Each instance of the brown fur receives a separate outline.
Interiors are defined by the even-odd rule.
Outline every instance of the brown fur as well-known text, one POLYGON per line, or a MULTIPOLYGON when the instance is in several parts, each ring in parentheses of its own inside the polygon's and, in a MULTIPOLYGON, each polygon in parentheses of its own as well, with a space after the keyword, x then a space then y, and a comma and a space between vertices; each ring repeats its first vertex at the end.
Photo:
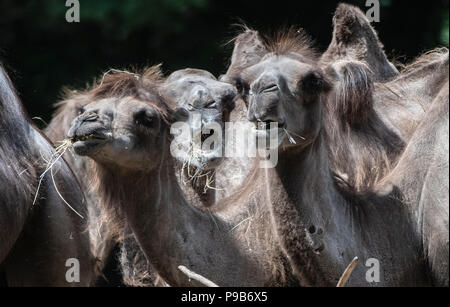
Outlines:
POLYGON ((84 232, 87 226, 86 222, 66 206, 65 200, 80 214, 86 217, 86 209, 83 205, 83 195, 76 180, 68 166, 62 159, 54 164, 53 168, 43 178, 39 186, 40 177, 47 165, 47 161, 55 153, 50 143, 30 121, 24 110, 8 76, 0 64, 0 182, 0 222, 3 228, 0 238, 0 265, 6 277, 7 286, 86 286, 92 284, 93 260, 89 252, 89 239, 84 232), (66 268, 65 261, 70 258, 77 258, 80 263, 80 283, 69 284, 65 279, 66 268))
MULTIPOLYGON (((135 70, 130 72, 113 70, 107 72, 86 89, 81 91, 75 90, 65 90, 63 100, 55 104, 56 110, 52 119, 45 132, 54 143, 58 143, 66 138, 72 122, 77 115, 83 112, 83 107, 95 100, 114 97, 115 98, 134 97, 150 103, 158 97, 148 95, 150 89, 162 82, 163 78, 158 65, 141 70, 135 70)), ((100 276, 106 261, 115 244, 121 243, 128 234, 125 230, 121 214, 112 207, 98 205, 101 200, 93 188, 88 171, 92 166, 88 158, 75 156, 70 150, 64 155, 74 170, 82 185, 85 194, 90 217, 89 224, 89 231, 91 239, 91 251, 97 260, 96 273, 100 276)), ((136 285, 148 282, 148 270, 143 268, 138 261, 135 265, 135 273, 127 269, 127 264, 123 263, 124 273, 124 283, 133 282, 129 285, 136 285), (139 278, 143 281, 138 282, 139 278)), ((163 115, 167 121, 167 110, 159 109, 163 115)), ((141 251, 133 251, 139 256, 141 251)))
MULTIPOLYGON (((308 139, 303 144, 280 152, 278 165, 275 170, 268 171, 266 179, 271 206, 271 212, 283 250, 287 254, 293 269, 306 284, 329 285, 340 276, 336 267, 343 269, 356 254, 364 260, 371 256, 384 261, 384 285, 430 285, 425 262, 420 260, 425 255, 419 248, 423 241, 415 232, 416 225, 420 223, 413 212, 406 209, 401 190, 394 188, 382 195, 369 192, 371 188, 393 169, 403 151, 405 143, 383 120, 374 108, 374 79, 380 76, 374 76, 370 63, 363 58, 344 57, 337 62, 330 62, 326 71, 334 86, 326 100, 316 99, 314 107, 323 106, 322 115, 297 105, 305 102, 302 95, 298 101, 291 101, 290 95, 267 96, 259 95, 248 101, 254 112, 262 114, 270 107, 271 115, 257 120, 287 120, 287 129, 291 125, 300 131, 304 129, 303 122, 307 122, 313 128, 320 121, 321 128, 316 138, 308 139), (331 170, 348 177, 351 185, 336 183, 330 175, 331 170), (389 218, 396 222, 396 234, 391 234, 389 218), (301 111, 295 114, 298 118, 289 122, 290 114, 294 108, 301 111), (291 110, 285 106, 288 101, 293 105, 291 110), (303 113, 309 114, 308 118, 301 117, 303 113)), ((243 72, 232 62, 230 69, 232 79, 239 79, 248 86, 253 85, 256 89, 282 78, 290 78, 294 64, 281 60, 264 62, 271 54, 262 54, 258 60, 253 59, 252 66, 260 61, 266 63, 268 69, 249 69, 243 72), (290 74, 273 76, 271 72, 284 70, 290 74), (270 80, 261 86, 261 80, 270 80)), ((366 283, 363 270, 354 272, 353 285, 362 285, 366 283)), ((240 39, 239 54, 245 56, 244 42, 240 39)), ((299 65, 298 75, 304 75, 304 66, 299 65)), ((249 42, 250 51, 256 40, 254 36, 249 42)), ((284 54, 290 55, 289 50, 283 49, 284 54)), ((233 58, 238 63, 247 61, 233 58)), ((428 77, 422 74, 421 81, 428 77)), ((445 257, 445 245, 442 251, 445 257)), ((440 75, 436 78, 442 82, 440 75)))

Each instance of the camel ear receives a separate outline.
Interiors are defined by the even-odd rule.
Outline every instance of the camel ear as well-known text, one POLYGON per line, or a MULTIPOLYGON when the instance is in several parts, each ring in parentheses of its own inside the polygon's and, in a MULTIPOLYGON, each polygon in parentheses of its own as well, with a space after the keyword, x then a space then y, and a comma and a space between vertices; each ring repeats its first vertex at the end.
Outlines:
POLYGON ((238 35, 234 40, 234 48, 231 59, 231 63, 229 68, 226 74, 219 79, 224 82, 230 82, 241 70, 257 63, 268 53, 267 49, 263 41, 258 32, 247 28, 244 32, 238 35))
POLYGON ((189 111, 182 107, 178 107, 180 108, 175 109, 172 115, 172 117, 171 119, 173 123, 176 122, 186 122, 189 118, 189 111))
POLYGON ((376 32, 363 12, 358 8, 354 6, 346 4, 340 4, 337 9, 333 18, 333 36, 332 41, 326 52, 322 55, 321 62, 324 64, 330 64, 335 61, 340 60, 354 60, 364 62, 373 73, 375 81, 385 81, 391 79, 399 73, 393 64, 389 62, 383 49, 383 45, 379 40, 376 32))

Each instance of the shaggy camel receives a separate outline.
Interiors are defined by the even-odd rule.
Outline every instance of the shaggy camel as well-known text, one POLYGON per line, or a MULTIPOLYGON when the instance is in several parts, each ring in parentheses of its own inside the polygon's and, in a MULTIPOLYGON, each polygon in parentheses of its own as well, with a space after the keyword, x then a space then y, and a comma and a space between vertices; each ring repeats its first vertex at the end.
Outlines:
POLYGON ((89 238, 85 233, 87 217, 83 203, 83 195, 75 178, 63 159, 56 162, 50 159, 55 157, 55 152, 49 142, 29 120, 4 69, 0 65, 0 224, 2 228, 0 235, 0 269, 5 274, 7 286, 86 286, 92 283, 92 266, 93 260, 89 252, 89 238), (72 265, 70 258, 76 258, 80 264, 79 281, 73 283, 66 279, 66 273, 72 265), (47 166, 46 160, 54 163, 53 167, 44 174, 47 166))
MULTIPOLYGON (((325 104, 324 116, 329 117, 325 122, 328 132, 329 153, 332 164, 332 168, 346 183, 360 190, 368 189, 389 170, 404 148, 404 142, 390 129, 383 122, 372 106, 373 83, 368 72, 360 67, 359 63, 354 61, 340 62, 324 68, 328 77, 333 83, 333 89, 330 94, 336 102, 325 104), (360 112, 360 107, 366 107, 367 112, 360 112), (356 118, 359 122, 353 122, 356 118)), ((257 31, 246 29, 243 33, 237 36, 231 64, 224 79, 231 83, 236 85, 244 100, 248 102, 249 94, 248 84, 244 84, 240 74, 243 70, 256 64, 268 54, 270 54, 267 39, 259 35, 257 31)), ((314 51, 308 48, 310 43, 301 30, 298 34, 300 40, 290 42, 294 49, 290 52, 301 60, 305 56, 301 54, 303 47, 312 56, 317 57, 314 51), (302 42, 305 46, 299 46, 302 42)), ((280 34, 281 37, 295 31, 290 30, 280 34)), ((289 80, 290 83, 296 80, 289 80)))
MULTIPOLYGON (((220 128, 223 133, 225 129, 225 122, 230 122, 230 114, 235 107, 236 89, 229 84, 219 81, 207 71, 191 68, 176 71, 167 78, 161 88, 160 93, 163 97, 188 110, 189 116, 187 122, 192 132, 184 141, 186 148, 178 158, 180 173, 179 181, 184 183, 183 189, 189 202, 199 207, 207 208, 211 206, 218 200, 216 196, 216 169, 223 161, 223 153, 225 146, 225 133, 220 136, 222 143, 216 151, 208 150, 201 150, 203 142, 211 136, 213 131, 207 133, 206 129, 220 128)), ((233 187, 227 186, 227 190, 233 187)))
MULTIPOLYGON (((164 85, 160 90, 161 94, 179 105, 184 106, 190 110, 192 121, 192 112, 198 112, 204 121, 218 123, 222 127, 229 117, 229 113, 234 106, 234 98, 237 92, 230 85, 218 81, 208 72, 195 69, 185 69, 174 72, 165 80, 164 85)), ((122 241, 122 235, 126 235, 122 247, 122 264, 125 282, 130 285, 138 285, 149 284, 148 280, 154 281, 153 275, 141 268, 146 268, 145 261, 134 247, 133 237, 132 233, 118 234, 115 228, 108 227, 108 221, 102 221, 101 206, 97 206, 97 198, 94 192, 89 189, 89 181, 85 178, 88 159, 70 154, 66 154, 66 159, 79 176, 86 194, 91 217, 90 232, 92 239, 92 250, 99 261, 97 271, 101 271, 103 264, 108 257, 112 248, 117 241, 122 241), (129 264, 131 260, 135 264, 129 264)), ((99 98, 88 91, 73 91, 66 94, 67 98, 63 101, 56 104, 57 110, 52 120, 46 130, 46 134, 55 142, 63 140, 69 129, 71 123, 76 116, 82 112, 84 106, 99 98)), ((199 176, 190 181, 186 170, 183 178, 178 178, 183 184, 183 189, 189 200, 198 207, 208 207, 214 203, 214 189, 207 189, 207 193, 204 192, 206 184, 205 180, 206 176, 199 176), (189 180, 189 184, 183 183, 189 180)), ((188 158, 191 165, 189 172, 193 174, 197 172, 196 165, 201 166, 202 174, 210 172, 220 163, 220 159, 215 158, 210 160, 206 157, 197 156, 188 158)), ((145 74, 121 72, 114 74, 133 79, 146 78, 145 74)), ((111 85, 116 81, 115 77, 105 76, 101 81, 106 87, 107 83, 111 85)), ((111 91, 110 96, 114 97, 115 93, 111 91)), ((187 163, 184 159, 178 164, 187 163)))
MULTIPOLYGON (((407 67, 399 75, 394 67, 387 59, 375 32, 362 12, 357 8, 344 4, 339 6, 333 20, 334 24, 333 39, 328 49, 321 57, 320 65, 334 84, 333 94, 337 103, 327 104, 325 116, 332 117, 324 122, 327 126, 330 148, 329 152, 331 166, 342 182, 350 185, 359 191, 369 190, 394 167, 402 150, 426 112, 429 103, 424 102, 434 100, 442 85, 448 78, 448 49, 443 49, 426 54, 407 67), (361 112, 360 108, 365 108, 369 112, 361 112), (336 117, 341 117, 340 121, 332 120, 336 117)), ((235 46, 230 67, 222 80, 235 84, 245 99, 247 95, 239 77, 239 71, 256 63, 268 53, 265 39, 256 32, 246 28, 244 32, 235 39, 235 46)))
MULTIPOLYGON (((259 190, 249 186, 236 193, 233 198, 213 207, 211 213, 202 212, 187 202, 176 178, 174 166, 176 162, 170 153, 169 122, 187 120, 188 114, 180 108, 175 112, 158 94, 159 86, 163 83, 155 68, 152 88, 129 80, 117 80, 115 89, 126 90, 128 99, 106 98, 87 105, 84 113, 76 119, 68 135, 74 141, 73 148, 77 154, 92 157, 92 177, 102 205, 116 210, 126 221, 135 235, 148 260, 163 279, 171 285, 186 286, 203 285, 197 281, 191 280, 177 268, 182 265, 222 286, 269 285, 297 285, 298 281, 294 279, 274 235, 267 206, 259 199, 264 196, 263 182, 258 183, 259 190)), ((102 84, 93 91, 109 92, 102 84)))
MULTIPOLYGON (((263 42, 254 31, 247 31, 235 40, 243 50, 257 50, 250 55, 244 52, 232 56, 238 64, 229 73, 229 78, 241 88, 249 109, 248 116, 251 121, 277 124, 280 137, 279 162, 275 169, 266 169, 264 176, 267 186, 267 198, 278 236, 282 243, 283 249, 299 279, 306 285, 334 285, 347 265, 356 255, 364 261, 373 258, 381 263, 381 278, 377 286, 414 285, 431 285, 430 273, 441 272, 448 264, 448 238, 441 234, 448 232, 448 212, 438 210, 443 207, 439 201, 431 215, 438 215, 443 222, 434 228, 430 227, 431 235, 438 235, 442 239, 437 247, 433 246, 432 253, 424 253, 421 247, 425 242, 424 238, 417 236, 417 227, 426 221, 416 214, 421 213, 414 205, 406 207, 403 198, 406 192, 403 185, 392 186, 388 193, 371 192, 357 193, 348 187, 337 184, 332 174, 334 156, 329 154, 338 146, 355 147, 352 156, 364 155, 378 165, 393 149, 396 157, 401 153, 402 145, 397 136, 389 130, 377 116, 373 107, 373 99, 351 99, 367 88, 351 86, 363 73, 351 62, 343 66, 332 66, 321 69, 314 65, 317 61, 309 46, 309 42, 299 33, 284 34, 274 41, 263 42), (342 118, 351 123, 359 125, 360 131, 366 129, 371 140, 356 138, 349 131, 337 129, 342 118), (331 133, 350 134, 341 145, 334 143, 331 133), (437 265, 429 256, 445 260, 443 265, 437 265), (384 146, 392 144, 392 149, 377 148, 378 143, 384 146), (436 264, 435 268, 427 266, 427 262, 436 264), (357 148, 366 142, 367 148, 357 148), (364 118, 368 125, 363 122, 354 122, 364 118), (350 91, 339 94, 343 88, 350 91), (338 84, 344 80, 344 86, 338 84)), ((366 269, 360 265, 355 270, 349 281, 350 285, 366 286, 371 285, 366 278, 366 269)), ((422 166, 414 162, 392 173, 407 181, 414 177, 401 176, 402 172, 422 166)), ((421 146, 417 143, 409 143, 413 149, 421 146)), ((257 132, 262 138, 266 134, 265 130, 257 132)), ((436 144, 438 149, 445 152, 440 143, 436 144)), ((431 191, 439 191, 434 184, 431 191)), ((413 198, 413 204, 417 204, 419 199, 413 198)), ((437 159, 436 165, 446 160, 437 159)), ((435 132, 436 127, 427 127, 435 132)), ((445 276, 436 280, 445 281, 445 276)), ((448 191, 448 185, 442 189, 448 191)))
MULTIPOLYGON (((207 71, 188 68, 174 72, 166 78, 158 93, 175 104, 188 110, 189 115, 186 121, 192 133, 185 139, 186 151, 178 158, 175 168, 179 170, 176 174, 179 182, 188 201, 196 207, 206 210, 221 198, 218 194, 231 190, 240 183, 225 185, 221 179, 227 177, 223 175, 223 157, 212 154, 206 154, 202 151, 197 151, 194 155, 192 145, 196 142, 201 149, 201 141, 210 134, 202 134, 202 129, 213 123, 224 130, 224 123, 230 119, 230 114, 235 106, 234 101, 236 90, 228 84, 219 81, 207 71), (228 189, 216 189, 216 183, 224 187, 228 189), (192 137, 198 135, 198 140, 192 137)), ((166 285, 152 271, 151 267, 136 241, 132 232, 127 230, 122 246, 122 256, 121 263, 126 284, 138 286, 155 285, 166 285)), ((222 146, 225 142, 224 134, 222 135, 222 146)), ((226 165, 230 165, 230 161, 226 161, 226 165)))
MULTIPOLYGON (((114 257, 119 258, 120 264, 123 270, 122 274, 123 282, 128 285, 135 286, 146 284, 154 284, 157 278, 152 269, 147 267, 146 260, 141 256, 142 252, 133 247, 136 246, 134 235, 123 225, 118 226, 118 222, 114 220, 115 215, 105 211, 105 207, 99 205, 98 195, 91 189, 88 175, 89 159, 75 155, 70 148, 64 156, 67 161, 74 171, 80 182, 85 195, 89 218, 89 235, 91 239, 90 249, 96 260, 95 271, 97 278, 104 278, 103 270, 107 262, 114 257), (121 249, 120 256, 114 254, 114 248, 118 243, 121 249), (127 246, 132 248, 128 251, 127 246), (133 261, 132 267, 129 262, 133 261)), ((100 99, 105 95, 121 97, 124 92, 115 91, 116 82, 125 79, 138 82, 146 83, 146 72, 132 72, 121 71, 112 73, 108 72, 99 80, 95 82, 91 89, 102 83, 104 92, 90 90, 80 91, 66 91, 64 100, 56 104, 57 109, 51 121, 45 131, 46 135, 56 144, 65 139, 73 120, 80 114, 84 112, 84 107, 93 101, 100 99), (123 77, 119 80, 117 76, 123 77)))

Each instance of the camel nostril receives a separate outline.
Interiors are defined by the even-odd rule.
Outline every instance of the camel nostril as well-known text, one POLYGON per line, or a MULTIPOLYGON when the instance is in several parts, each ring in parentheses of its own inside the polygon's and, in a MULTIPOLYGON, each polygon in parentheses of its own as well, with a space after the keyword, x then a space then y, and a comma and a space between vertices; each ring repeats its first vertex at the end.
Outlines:
POLYGON ((226 92, 222 95, 222 99, 223 106, 227 109, 231 110, 234 109, 235 105, 235 99, 237 96, 237 92, 236 92, 232 90, 226 92))
POLYGON ((202 99, 203 97, 208 95, 208 93, 202 88, 198 89, 196 89, 195 92, 194 97, 195 95, 198 99, 202 99))
POLYGON ((91 112, 87 113, 83 113, 80 117, 81 121, 84 122, 96 121, 99 117, 100 116, 96 113, 94 112, 91 112))
POLYGON ((237 92, 233 90, 228 90, 230 91, 226 91, 223 96, 223 100, 226 101, 233 101, 237 95, 237 92))

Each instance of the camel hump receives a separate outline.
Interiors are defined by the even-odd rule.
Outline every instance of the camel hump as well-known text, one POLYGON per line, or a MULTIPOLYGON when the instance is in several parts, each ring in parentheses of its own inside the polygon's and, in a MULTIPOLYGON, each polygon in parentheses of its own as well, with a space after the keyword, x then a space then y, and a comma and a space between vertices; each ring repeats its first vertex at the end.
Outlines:
POLYGON ((340 4, 335 13, 333 19, 333 34, 332 41, 326 52, 322 56, 321 62, 327 64, 340 59, 345 59, 361 61, 365 62, 374 74, 375 81, 384 81, 389 80, 398 75, 398 71, 395 67, 387 58, 383 45, 379 39, 375 29, 371 26, 370 22, 363 12, 358 8, 354 6, 346 4, 340 4))
POLYGON ((337 113, 344 121, 350 124, 359 124, 367 121, 373 108, 373 75, 367 65, 363 62, 340 60, 332 64, 331 67, 337 77, 338 81, 334 86, 335 98, 332 103, 329 103, 329 107, 334 109, 333 113, 337 113))

